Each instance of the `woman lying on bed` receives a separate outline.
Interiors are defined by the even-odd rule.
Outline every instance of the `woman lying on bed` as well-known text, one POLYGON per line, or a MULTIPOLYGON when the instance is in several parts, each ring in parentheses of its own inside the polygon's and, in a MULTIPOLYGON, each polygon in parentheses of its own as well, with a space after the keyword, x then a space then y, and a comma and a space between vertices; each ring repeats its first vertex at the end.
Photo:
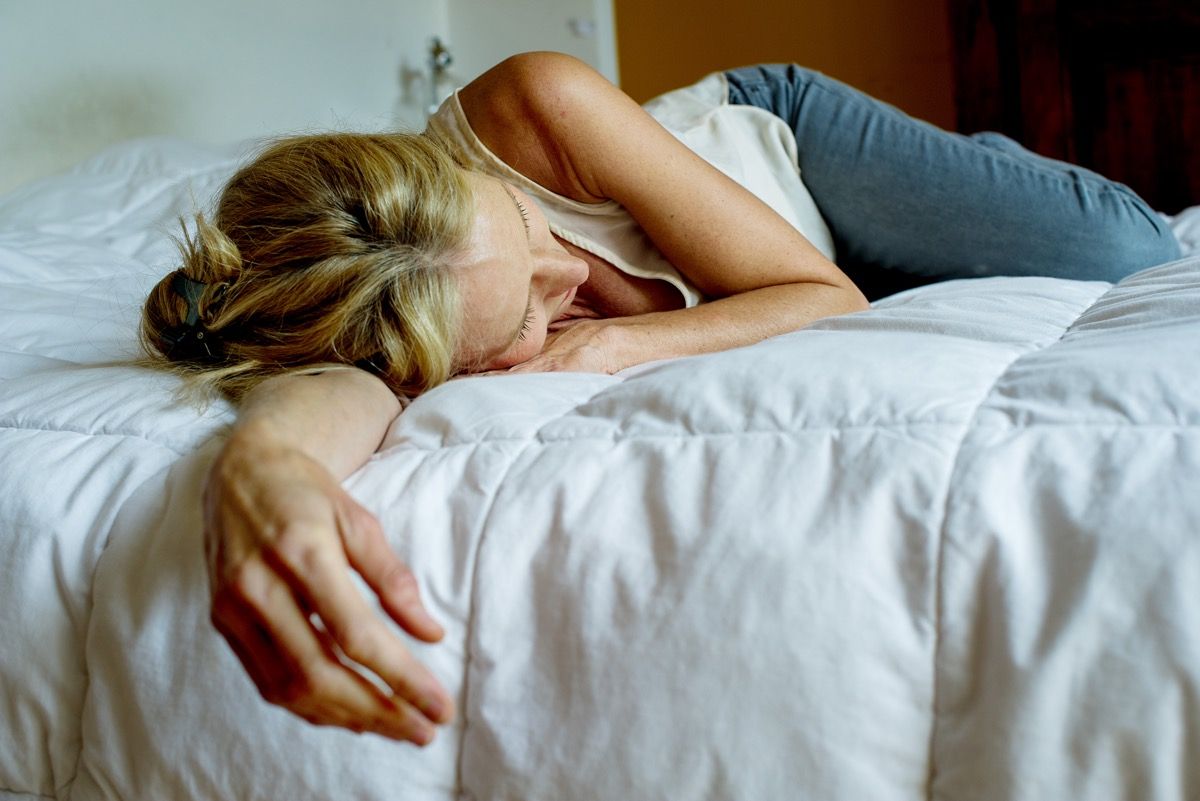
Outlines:
POLYGON ((683 103, 720 105, 724 119, 698 128, 712 159, 746 168, 771 207, 687 148, 630 99, 579 61, 555 54, 531 54, 504 61, 450 99, 425 135, 304 137, 278 142, 231 179, 211 224, 203 222, 185 248, 185 263, 154 288, 145 308, 143 338, 157 362, 241 401, 241 416, 211 473, 204 507, 214 620, 265 697, 310 720, 425 744, 453 714, 453 701, 360 596, 346 568, 359 572, 397 623, 416 638, 436 642, 442 631, 422 607, 413 576, 391 551, 374 518, 341 490, 340 481, 367 461, 408 397, 466 372, 566 370, 612 372, 646 361, 728 349, 801 328, 819 318, 867 309, 867 298, 902 285, 956 277, 1029 274, 1109 280, 1179 256, 1171 231, 1130 191, 1089 172, 1037 157, 997 134, 961 138, 919 122, 830 79, 795 67, 752 67, 713 77, 683 103), (786 164, 798 148, 803 185, 792 168, 765 170, 752 164, 786 164), (345 663, 365 667, 392 689, 384 693, 345 663))

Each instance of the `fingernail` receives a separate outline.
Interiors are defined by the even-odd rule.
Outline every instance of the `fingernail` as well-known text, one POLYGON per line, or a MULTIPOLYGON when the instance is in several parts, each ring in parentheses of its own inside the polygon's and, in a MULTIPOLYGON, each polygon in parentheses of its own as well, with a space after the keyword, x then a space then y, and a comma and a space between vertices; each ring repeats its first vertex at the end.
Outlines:
POLYGON ((416 728, 413 732, 413 739, 416 744, 421 746, 425 746, 431 743, 435 737, 436 731, 433 727, 421 725, 416 728))
POLYGON ((440 721, 444 716, 446 712, 445 704, 440 700, 434 697, 427 697, 422 705, 421 710, 426 717, 435 722, 440 721))

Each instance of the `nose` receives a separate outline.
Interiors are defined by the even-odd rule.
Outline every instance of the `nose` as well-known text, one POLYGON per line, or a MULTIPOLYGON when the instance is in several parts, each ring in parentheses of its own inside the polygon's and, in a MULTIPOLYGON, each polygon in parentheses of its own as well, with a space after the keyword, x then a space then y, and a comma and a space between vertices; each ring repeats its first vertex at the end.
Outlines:
POLYGON ((544 251, 540 260, 539 271, 545 294, 551 296, 564 293, 581 284, 588 278, 589 268, 586 261, 562 249, 555 248, 544 251))

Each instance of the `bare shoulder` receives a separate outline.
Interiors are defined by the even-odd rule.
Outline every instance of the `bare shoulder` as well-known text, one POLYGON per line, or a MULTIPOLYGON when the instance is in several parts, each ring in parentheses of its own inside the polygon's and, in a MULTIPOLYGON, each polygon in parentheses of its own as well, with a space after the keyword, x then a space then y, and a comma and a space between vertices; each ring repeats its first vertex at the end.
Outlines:
POLYGON ((461 89, 459 97, 470 125, 482 142, 505 163, 551 191, 584 202, 601 202, 607 198, 594 178, 596 167, 588 158, 612 147, 612 132, 628 130, 632 119, 643 125, 649 118, 637 104, 587 64, 563 53, 533 52, 510 57, 461 89), (602 145, 599 139, 609 137, 602 145))

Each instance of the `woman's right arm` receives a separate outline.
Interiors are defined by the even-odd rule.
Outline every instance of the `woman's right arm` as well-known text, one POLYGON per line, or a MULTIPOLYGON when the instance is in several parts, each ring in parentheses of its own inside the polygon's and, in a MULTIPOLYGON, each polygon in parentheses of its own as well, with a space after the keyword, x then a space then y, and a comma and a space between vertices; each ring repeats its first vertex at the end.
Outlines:
POLYGON ((368 460, 402 407, 388 388, 370 373, 335 365, 314 374, 282 376, 265 381, 246 396, 237 423, 209 475, 204 501, 206 554, 213 598, 212 621, 229 643, 264 697, 313 723, 375 733, 424 745, 433 739, 436 724, 452 719, 453 701, 362 596, 349 575, 354 569, 378 597, 385 612, 408 633, 430 643, 442 638, 442 630, 423 608, 414 576, 390 548, 376 519, 343 490, 339 482, 368 460), (355 667, 374 673, 383 684, 366 680, 355 667))

